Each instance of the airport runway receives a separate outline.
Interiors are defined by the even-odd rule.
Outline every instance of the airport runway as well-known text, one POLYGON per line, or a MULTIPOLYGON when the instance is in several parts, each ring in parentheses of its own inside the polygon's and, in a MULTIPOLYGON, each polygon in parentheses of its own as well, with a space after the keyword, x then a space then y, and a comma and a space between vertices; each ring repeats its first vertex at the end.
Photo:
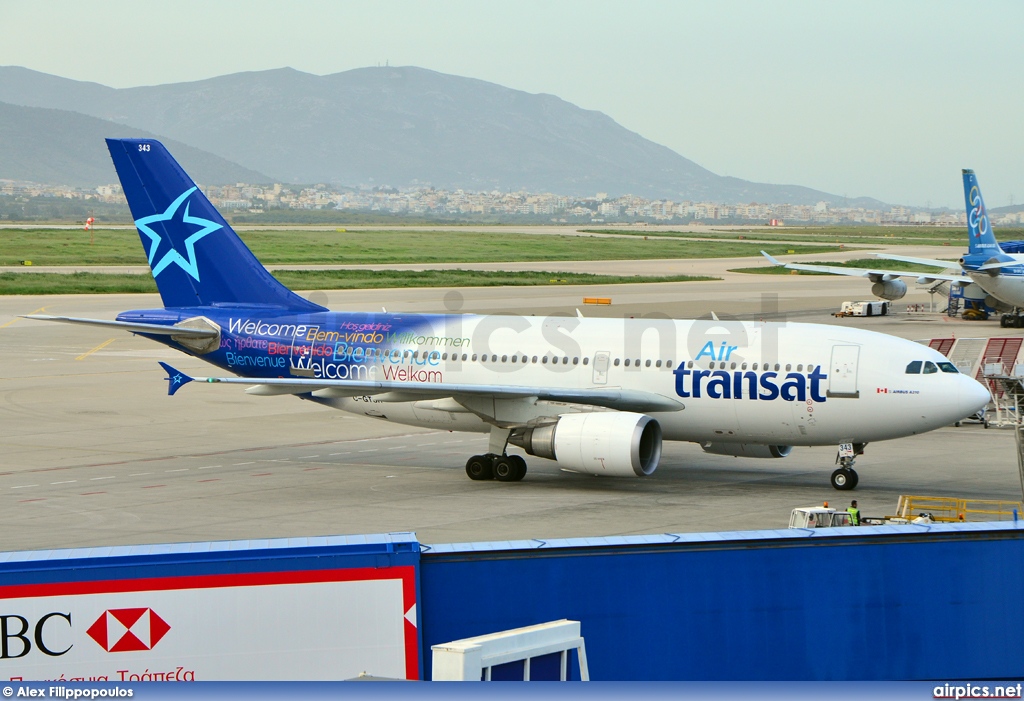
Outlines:
MULTIPOLYGON (((171 399, 156 360, 168 360, 184 370, 206 373, 210 366, 134 336, 15 318, 45 307, 45 313, 112 318, 118 310, 160 305, 157 296, 0 297, 0 520, 4 550, 413 530, 426 543, 785 527, 791 507, 827 500, 845 506, 852 494, 836 492, 827 484, 835 456, 834 448, 796 449, 788 459, 759 461, 707 455, 693 444, 667 444, 663 463, 653 478, 613 480, 562 473, 553 462, 528 457, 530 472, 522 484, 471 483, 463 472, 465 458, 484 449, 485 437, 409 428, 312 406, 291 397, 250 397, 237 387, 190 386, 171 399)), ((685 318, 714 312, 746 318, 770 317, 776 303, 785 319, 857 325, 907 337, 1012 335, 994 322, 961 322, 928 314, 838 321, 827 315, 844 299, 867 298, 865 281, 835 278, 742 276, 735 281, 579 288, 473 288, 456 291, 411 289, 320 293, 333 308, 552 314, 557 313, 623 316, 656 313, 685 318), (612 296, 612 307, 581 307, 582 296, 612 296)), ((900 493, 1020 499, 1012 433, 967 425, 871 446, 856 465, 862 481, 854 494, 866 516, 893 513, 900 493)), ((899 303, 927 301, 927 295, 915 291, 899 303)))

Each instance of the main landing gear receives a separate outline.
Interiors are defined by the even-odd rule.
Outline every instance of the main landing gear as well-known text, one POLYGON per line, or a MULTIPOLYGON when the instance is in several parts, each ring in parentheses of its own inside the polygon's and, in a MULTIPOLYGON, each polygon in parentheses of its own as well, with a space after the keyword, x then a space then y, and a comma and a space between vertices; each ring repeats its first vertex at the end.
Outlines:
POLYGON ((859 482, 858 474, 853 468, 855 461, 855 456, 863 454, 865 444, 842 444, 836 460, 840 467, 831 473, 831 483, 834 489, 845 491, 853 490, 859 482))
POLYGON ((1019 309, 1015 308, 1012 313, 1004 314, 1000 316, 1000 326, 1003 328, 1021 328, 1024 324, 1024 320, 1019 309))
POLYGON ((487 454, 471 456, 466 464, 466 472, 471 480, 488 480, 493 479, 503 482, 514 482, 522 480, 527 471, 526 461, 518 455, 508 455, 487 454))

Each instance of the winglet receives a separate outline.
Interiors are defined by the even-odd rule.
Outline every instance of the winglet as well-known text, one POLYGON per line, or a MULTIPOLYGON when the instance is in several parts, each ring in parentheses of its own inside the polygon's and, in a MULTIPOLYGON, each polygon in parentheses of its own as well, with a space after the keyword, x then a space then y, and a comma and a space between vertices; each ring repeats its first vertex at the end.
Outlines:
POLYGON ((173 396, 175 392, 186 384, 193 381, 193 378, 177 370, 168 364, 158 361, 160 366, 168 373, 168 377, 164 378, 169 382, 168 391, 168 396, 173 396))
POLYGON ((774 265, 779 266, 784 266, 785 264, 762 250, 761 253, 766 259, 774 265))

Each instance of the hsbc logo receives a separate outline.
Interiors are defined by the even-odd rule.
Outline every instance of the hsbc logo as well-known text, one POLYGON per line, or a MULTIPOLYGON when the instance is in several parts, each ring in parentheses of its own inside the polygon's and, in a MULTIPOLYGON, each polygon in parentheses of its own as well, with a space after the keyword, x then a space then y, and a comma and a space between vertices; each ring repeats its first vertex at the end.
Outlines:
POLYGON ((101 614, 89 628, 86 633, 107 652, 125 652, 150 650, 163 638, 170 629, 169 625, 150 608, 129 608, 125 609, 110 609, 101 614))

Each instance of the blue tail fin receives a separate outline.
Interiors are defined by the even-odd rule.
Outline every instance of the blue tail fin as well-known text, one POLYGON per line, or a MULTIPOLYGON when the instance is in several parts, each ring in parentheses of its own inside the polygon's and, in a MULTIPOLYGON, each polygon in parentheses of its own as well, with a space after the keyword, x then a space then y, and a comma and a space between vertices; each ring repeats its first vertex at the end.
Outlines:
POLYGON ((990 256, 997 256, 1003 253, 995 237, 977 179, 973 170, 964 169, 962 173, 969 234, 969 254, 984 254, 990 256))
POLYGON ((268 305, 295 311, 321 311, 325 309, 296 295, 275 279, 261 264, 160 142, 146 139, 107 139, 106 141, 165 307, 182 307, 234 304, 268 305))

